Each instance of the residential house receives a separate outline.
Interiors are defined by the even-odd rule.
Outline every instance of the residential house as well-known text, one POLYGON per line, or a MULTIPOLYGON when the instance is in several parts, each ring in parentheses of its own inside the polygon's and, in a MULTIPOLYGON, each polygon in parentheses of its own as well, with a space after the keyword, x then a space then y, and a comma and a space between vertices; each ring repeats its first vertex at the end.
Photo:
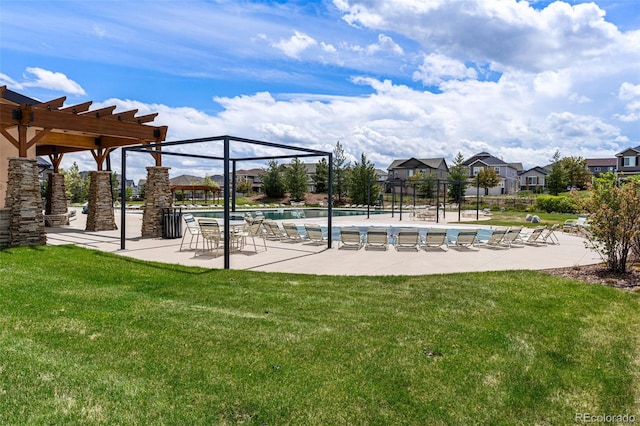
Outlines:
MULTIPOLYGON (((520 163, 508 163, 486 152, 482 152, 473 156, 464 162, 463 165, 468 167, 470 181, 473 181, 478 172, 483 169, 490 167, 494 169, 500 178, 500 182, 494 187, 488 189, 488 195, 513 194, 518 193, 520 186, 519 182, 518 169, 523 167, 520 163)), ((476 191, 475 185, 470 185, 467 189, 466 195, 475 195, 476 191)))
MULTIPOLYGON (((251 191, 254 193, 263 193, 262 185, 263 186, 262 182, 261 177, 266 173, 264 169, 258 168, 255 168, 247 170, 236 170, 236 184, 243 181, 248 181, 251 185, 251 191)), ((221 187, 224 185, 220 185, 221 187)))
POLYGON ((618 160, 614 157, 610 158, 600 158, 586 159, 586 166, 592 176, 597 177, 602 173, 610 172, 615 173, 618 160))
POLYGON ((629 175, 633 175, 640 174, 640 145, 635 147, 627 149, 617 154, 616 155, 616 172, 620 174, 629 175))
POLYGON ((520 173, 520 189, 523 190, 533 191, 535 193, 543 193, 547 185, 547 178, 549 175, 549 171, 542 167, 537 166, 520 173))
MULTIPOLYGON (((413 195, 415 188, 405 184, 413 177, 421 172, 432 176, 439 180, 443 181, 447 179, 449 174, 449 168, 444 158, 430 158, 418 159, 413 157, 408 159, 395 159, 387 168, 388 172, 387 177, 387 185, 386 192, 393 192, 413 195)), ((442 188, 444 188, 444 182, 442 182, 442 188)))

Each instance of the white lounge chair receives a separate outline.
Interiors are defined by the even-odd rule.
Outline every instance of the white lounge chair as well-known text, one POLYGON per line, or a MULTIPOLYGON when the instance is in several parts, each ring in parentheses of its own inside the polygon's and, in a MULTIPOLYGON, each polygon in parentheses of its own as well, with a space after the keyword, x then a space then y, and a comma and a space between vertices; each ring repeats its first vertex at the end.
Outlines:
POLYGON ((360 249, 362 246, 362 238, 358 227, 340 227, 340 235, 339 248, 345 248, 360 249))
POLYGON ((296 224, 292 223, 282 223, 283 228, 286 234, 286 241, 293 242, 300 242, 304 240, 304 239, 303 235, 301 235, 296 224))
POLYGON ((447 234, 447 229, 437 228, 428 228, 425 238, 421 243, 421 246, 426 249, 433 248, 440 248, 448 251, 448 244, 449 242, 447 234))
POLYGON ((537 246, 541 245, 545 245, 546 243, 543 238, 543 234, 546 229, 546 226, 542 226, 540 227, 536 227, 523 241, 524 244, 537 246))
POLYGON ((409 249, 417 251, 419 250, 419 229, 415 228, 403 228, 399 229, 395 239, 395 245, 396 250, 402 250, 409 249))
POLYGON ((551 227, 546 229, 543 233, 541 237, 545 244, 560 244, 560 243, 557 236, 555 232, 560 226, 560 225, 556 223, 551 227))
POLYGON ((509 247, 524 247, 524 242, 521 236, 522 227, 513 227, 508 230, 505 234, 502 244, 509 247))
POLYGON ((327 237, 324 234, 320 225, 310 224, 304 224, 305 232, 308 240, 313 244, 323 244, 327 241, 327 237))
POLYGON ((460 229, 452 245, 457 248, 465 248, 469 249, 473 247, 477 247, 478 243, 477 236, 477 230, 473 229, 474 230, 466 229, 460 229))
POLYGON ((505 248, 509 246, 505 246, 503 243, 505 236, 509 229, 508 227, 500 227, 502 228, 497 228, 493 230, 487 241, 480 244, 482 246, 494 248, 505 248))
POLYGON ((371 227, 367 229, 365 237, 365 249, 378 249, 387 250, 388 246, 388 229, 379 227, 371 227))

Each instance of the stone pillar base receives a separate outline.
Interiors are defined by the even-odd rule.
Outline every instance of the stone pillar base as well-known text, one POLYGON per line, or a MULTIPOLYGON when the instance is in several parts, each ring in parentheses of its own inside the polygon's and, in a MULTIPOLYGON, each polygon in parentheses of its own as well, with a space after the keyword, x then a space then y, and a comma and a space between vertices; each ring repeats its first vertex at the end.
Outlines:
POLYGON ((89 186, 88 207, 86 227, 85 231, 105 231, 118 229, 115 223, 111 187, 111 171, 91 171, 89 174, 90 181, 89 186))
POLYGON ((158 238, 162 236, 162 208, 171 207, 172 203, 169 175, 169 167, 162 167, 154 166, 152 167, 147 167, 147 180, 145 186, 145 201, 141 234, 143 238, 158 238))
POLYGON ((60 173, 51 173, 48 178, 46 206, 45 209, 45 214, 50 215, 58 215, 67 213, 67 202, 65 184, 64 175, 60 173))
POLYGON ((9 159, 7 192, 4 206, 11 209, 9 224, 9 246, 36 245, 46 244, 46 236, 44 226, 44 220, 38 173, 37 161, 33 159, 17 157, 9 159))

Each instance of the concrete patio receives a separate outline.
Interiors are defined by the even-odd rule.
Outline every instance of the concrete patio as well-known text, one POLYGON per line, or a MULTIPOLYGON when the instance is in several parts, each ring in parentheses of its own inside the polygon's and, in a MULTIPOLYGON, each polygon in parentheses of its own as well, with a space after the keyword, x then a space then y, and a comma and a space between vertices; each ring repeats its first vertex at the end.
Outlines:
MULTIPOLYGON (((295 243, 267 241, 267 251, 262 245, 262 239, 258 243, 258 253, 254 252, 252 243, 243 251, 230 254, 230 268, 237 270, 333 275, 419 275, 461 272, 523 269, 534 270, 592 264, 601 262, 600 256, 594 251, 585 247, 585 240, 578 236, 559 231, 555 233, 561 243, 557 245, 515 247, 508 249, 495 249, 484 247, 474 250, 460 250, 452 248, 447 251, 436 249, 413 251, 398 251, 391 245, 387 251, 361 249, 357 250, 339 248, 338 241, 334 240, 332 248, 328 249, 326 245, 314 245, 307 242, 295 243)), ((76 219, 71 221, 69 226, 46 228, 48 245, 71 244, 112 253, 136 259, 208 268, 223 269, 224 257, 221 249, 218 256, 198 253, 194 250, 180 250, 181 239, 141 238, 141 211, 128 212, 126 216, 126 233, 125 250, 121 250, 120 213, 116 212, 117 231, 85 232, 85 216, 77 208, 76 219)), ((468 227, 491 228, 480 221, 475 225, 461 225, 440 220, 440 223, 411 220, 406 214, 401 222, 397 213, 394 218, 389 214, 377 214, 368 219, 364 216, 333 217, 333 226, 351 226, 438 227, 461 228, 468 227)), ((288 220, 301 225, 306 222, 326 226, 326 218, 288 220)))

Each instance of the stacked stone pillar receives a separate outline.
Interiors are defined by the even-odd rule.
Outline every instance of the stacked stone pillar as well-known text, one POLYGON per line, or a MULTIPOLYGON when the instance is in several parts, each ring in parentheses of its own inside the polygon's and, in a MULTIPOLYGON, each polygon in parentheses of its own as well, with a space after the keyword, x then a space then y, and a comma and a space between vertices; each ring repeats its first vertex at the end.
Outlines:
POLYGON ((90 171, 89 176, 90 180, 89 184, 88 207, 86 227, 86 231, 99 231, 116 230, 117 227, 115 223, 111 184, 111 171, 90 171))
POLYGON ((48 178, 47 195, 45 210, 45 214, 50 215, 64 214, 67 213, 67 201, 65 184, 64 175, 60 173, 51 173, 48 178))
POLYGON ((162 236, 162 209, 172 207, 172 196, 169 177, 169 167, 164 167, 154 166, 152 167, 147 167, 147 178, 145 186, 145 201, 141 234, 143 238, 158 238, 162 236))
POLYGON ((11 210, 9 221, 8 246, 37 245, 46 244, 46 236, 44 226, 44 220, 38 173, 37 161, 33 159, 17 157, 9 158, 7 190, 5 200, 5 206, 11 210))

